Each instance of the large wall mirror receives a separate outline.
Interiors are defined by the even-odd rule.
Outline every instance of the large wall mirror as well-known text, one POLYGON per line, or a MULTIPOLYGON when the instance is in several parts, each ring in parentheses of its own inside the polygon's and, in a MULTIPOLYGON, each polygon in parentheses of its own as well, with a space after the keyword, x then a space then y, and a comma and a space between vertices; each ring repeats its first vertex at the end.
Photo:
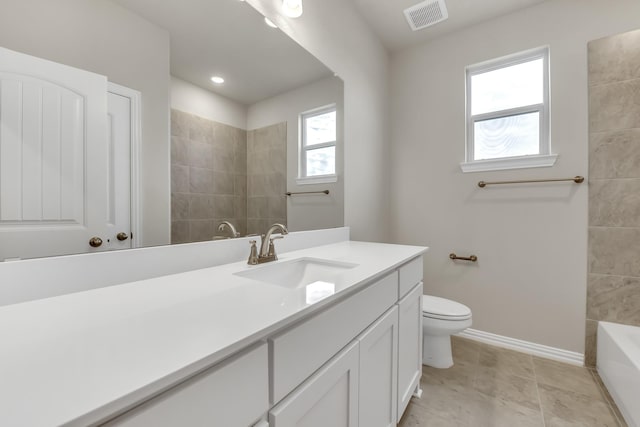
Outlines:
POLYGON ((0 47, 53 63, 19 63, 38 69, 42 79, 34 86, 27 80, 33 76, 28 68, 14 68, 11 52, 0 56, 2 96, 0 144, 0 178, 15 184, 0 186, 0 259, 27 258, 229 238, 233 227, 239 236, 263 233, 273 222, 282 222, 292 231, 337 227, 344 223, 342 135, 343 82, 320 62, 278 29, 270 26, 247 2, 232 0, 91 0, 8 0, 0 17, 0 47), (48 86, 52 78, 64 90, 79 94, 77 104, 69 103, 69 111, 82 111, 69 134, 85 134, 66 149, 63 142, 49 157, 63 159, 53 175, 47 158, 37 153, 51 151, 45 124, 60 135, 68 113, 62 107, 48 108, 68 95, 51 95, 48 86), (83 92, 52 77, 66 69, 44 70, 48 67, 66 66, 104 76, 105 100, 91 103, 83 92), (110 142, 120 134, 133 134, 131 157, 116 162, 118 149, 110 142), (131 163, 130 193, 123 198, 129 203, 115 202, 114 190, 131 163), (103 148, 91 151, 91 133, 106 134, 103 148), (89 118, 103 111, 108 118, 104 124, 90 129, 89 118), (97 209, 89 200, 99 194, 90 185, 108 193, 97 209), (120 127, 114 107, 133 122, 120 127), (52 185, 64 194, 50 204, 52 185), (101 159, 98 166, 79 162, 91 156, 101 159), (213 75, 225 78, 223 84, 211 82, 213 75), (91 222, 105 222, 95 230, 89 230, 91 222), (122 206, 130 210, 127 214, 117 213, 122 206), (75 208, 63 207, 72 198, 75 208), (88 111, 98 103, 103 110, 88 111), (37 193, 27 193, 26 188, 36 188, 37 193))

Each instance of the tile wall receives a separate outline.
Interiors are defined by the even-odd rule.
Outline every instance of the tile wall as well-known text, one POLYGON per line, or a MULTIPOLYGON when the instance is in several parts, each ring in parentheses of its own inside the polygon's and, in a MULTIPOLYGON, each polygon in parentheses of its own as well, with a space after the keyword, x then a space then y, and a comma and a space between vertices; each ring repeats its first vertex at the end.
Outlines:
POLYGON ((222 220, 229 220, 242 235, 264 233, 269 225, 275 222, 286 223, 286 123, 282 123, 247 132, 247 131, 177 110, 171 109, 171 243, 183 243, 210 240, 216 235, 224 234, 217 231, 217 227, 222 220))
POLYGON ((252 234, 263 234, 271 224, 276 223, 287 225, 286 188, 286 160, 287 126, 285 122, 247 132, 247 233, 252 234))
POLYGON ((607 321, 640 326, 640 30, 591 41, 588 46, 589 60, 589 245, 585 363, 590 367, 596 364, 596 341, 597 321, 607 321))
POLYGON ((230 220, 242 234, 246 234, 246 208, 247 132, 241 129, 208 120, 182 111, 171 110, 171 243, 181 243, 210 240, 217 234, 217 225, 223 220, 230 220))

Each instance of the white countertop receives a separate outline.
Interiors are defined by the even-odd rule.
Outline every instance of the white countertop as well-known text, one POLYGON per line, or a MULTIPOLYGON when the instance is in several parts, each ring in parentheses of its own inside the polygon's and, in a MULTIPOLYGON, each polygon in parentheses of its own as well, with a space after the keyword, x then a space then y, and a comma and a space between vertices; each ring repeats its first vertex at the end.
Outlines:
POLYGON ((423 247, 346 241, 339 243, 281 254, 278 263, 302 257, 312 257, 358 264, 342 275, 336 284, 335 294, 313 304, 306 303, 305 289, 289 289, 236 276, 231 273, 263 266, 249 266, 241 262, 66 295, 0 307, 0 426, 28 426, 85 425, 98 421, 211 365, 254 342, 344 296, 427 250, 423 247))

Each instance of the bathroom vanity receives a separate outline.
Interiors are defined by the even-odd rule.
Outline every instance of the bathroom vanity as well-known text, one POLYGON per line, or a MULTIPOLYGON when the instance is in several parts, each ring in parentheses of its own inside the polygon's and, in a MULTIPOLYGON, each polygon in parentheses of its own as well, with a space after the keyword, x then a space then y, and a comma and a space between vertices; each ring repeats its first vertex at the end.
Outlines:
POLYGON ((248 266, 245 261, 60 296, 0 307, 0 338, 3 344, 0 369, 1 425, 51 426, 55 425, 160 426, 259 426, 284 427, 302 424, 310 426, 396 426, 412 395, 420 392, 422 321, 421 304, 423 247, 344 241, 336 243, 283 253, 278 261, 258 266, 248 266))

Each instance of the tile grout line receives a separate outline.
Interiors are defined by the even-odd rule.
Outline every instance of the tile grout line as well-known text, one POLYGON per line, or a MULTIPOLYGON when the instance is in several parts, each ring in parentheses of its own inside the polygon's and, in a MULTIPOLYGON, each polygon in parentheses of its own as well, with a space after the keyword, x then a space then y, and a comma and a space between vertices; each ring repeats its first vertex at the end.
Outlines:
POLYGON ((534 374, 534 378, 536 389, 537 396, 540 409, 540 412, 542 420, 542 427, 546 427, 546 422, 545 420, 543 407, 540 394, 538 380, 538 376, 536 371, 535 364, 532 356, 531 361, 532 365, 534 374))
POLYGON ((595 130, 591 130, 590 129, 589 134, 596 134, 613 133, 627 131, 640 130, 640 127, 634 126, 631 127, 619 129, 613 129, 595 130))
MULTIPOLYGON (((610 277, 629 278, 634 278, 632 279, 639 278, 640 278, 640 276, 633 276, 617 274, 601 273, 591 273, 590 271, 589 275, 597 276, 610 277)), ((640 227, 634 227, 636 228, 640 228, 640 227)), ((606 227, 609 228, 613 228, 611 227, 606 227)))
POLYGON ((610 86, 623 84, 636 81, 639 80, 638 77, 633 76, 633 77, 614 80, 612 81, 606 81, 590 84, 592 83, 588 83, 588 87, 589 89, 594 88, 602 88, 606 86, 610 86))
POLYGON ((599 182, 608 181, 635 181, 640 180, 640 177, 599 177, 601 178, 595 177, 590 177, 588 181, 589 183, 597 181, 599 182))

